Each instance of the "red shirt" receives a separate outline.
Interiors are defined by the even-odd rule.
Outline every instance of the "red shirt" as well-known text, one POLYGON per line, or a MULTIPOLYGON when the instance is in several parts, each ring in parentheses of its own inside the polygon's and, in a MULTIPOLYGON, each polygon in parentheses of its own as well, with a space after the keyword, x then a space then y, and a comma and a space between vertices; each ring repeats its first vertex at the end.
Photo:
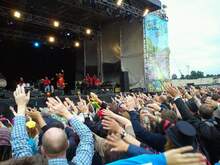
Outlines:
POLYGON ((64 78, 62 77, 60 77, 57 82, 57 86, 61 88, 64 88, 65 86, 64 78))
POLYGON ((48 79, 47 79, 43 80, 44 87, 45 86, 52 84, 50 83, 52 82, 48 79))
POLYGON ((100 79, 96 79, 95 82, 96 87, 97 86, 101 85, 101 83, 100 79))

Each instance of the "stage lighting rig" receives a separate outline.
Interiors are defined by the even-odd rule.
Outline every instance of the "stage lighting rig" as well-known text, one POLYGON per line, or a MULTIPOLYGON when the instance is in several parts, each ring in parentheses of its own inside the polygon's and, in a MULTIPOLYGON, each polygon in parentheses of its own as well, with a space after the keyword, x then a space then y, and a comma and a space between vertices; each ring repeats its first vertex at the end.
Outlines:
POLYGON ((116 2, 117 6, 122 6, 123 2, 123 0, 117 0, 117 4, 116 2))
POLYGON ((60 26, 60 22, 58 21, 53 21, 53 25, 56 29, 57 28, 60 26))
POLYGON ((149 13, 149 9, 146 8, 144 11, 143 16, 144 17, 149 13))
POLYGON ((33 45, 35 48, 39 48, 40 47, 40 43, 36 41, 36 42, 33 43, 33 45))
POLYGON ((22 18, 21 17, 21 13, 20 12, 16 10, 16 11, 13 12, 13 16, 18 19, 22 18))
POLYGON ((79 46, 80 48, 80 42, 79 41, 75 41, 74 43, 74 47, 78 48, 79 46))
POLYGON ((92 31, 91 29, 87 28, 86 30, 86 34, 89 35, 91 35, 92 31))
POLYGON ((48 38, 48 42, 53 43, 55 42, 55 37, 53 36, 49 36, 48 38))

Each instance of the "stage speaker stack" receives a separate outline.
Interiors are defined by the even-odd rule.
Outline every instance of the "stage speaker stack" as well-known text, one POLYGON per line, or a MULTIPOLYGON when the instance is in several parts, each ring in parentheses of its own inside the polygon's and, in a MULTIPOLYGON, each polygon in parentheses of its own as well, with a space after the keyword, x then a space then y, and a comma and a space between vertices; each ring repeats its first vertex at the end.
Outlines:
POLYGON ((121 72, 120 78, 120 82, 121 92, 128 92, 129 90, 129 77, 128 72, 121 72))

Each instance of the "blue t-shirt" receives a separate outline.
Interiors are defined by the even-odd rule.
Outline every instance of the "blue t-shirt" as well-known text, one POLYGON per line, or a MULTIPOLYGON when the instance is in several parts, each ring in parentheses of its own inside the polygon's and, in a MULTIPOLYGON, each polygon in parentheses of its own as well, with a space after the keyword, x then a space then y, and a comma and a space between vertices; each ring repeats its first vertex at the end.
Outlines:
POLYGON ((127 159, 116 161, 109 164, 107 165, 135 165, 133 164, 140 165, 166 165, 167 163, 166 164, 166 159, 164 155, 165 154, 153 154, 151 155, 145 154, 143 155, 139 155, 141 156, 134 157, 127 159))

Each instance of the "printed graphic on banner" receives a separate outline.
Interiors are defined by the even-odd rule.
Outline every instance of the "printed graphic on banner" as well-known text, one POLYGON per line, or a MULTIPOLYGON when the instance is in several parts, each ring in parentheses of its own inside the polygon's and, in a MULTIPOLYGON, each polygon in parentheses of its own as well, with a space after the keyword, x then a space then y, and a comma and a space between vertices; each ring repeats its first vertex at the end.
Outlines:
POLYGON ((154 12, 147 15, 144 20, 144 53, 145 65, 144 63, 145 71, 145 80, 147 89, 152 92, 161 91, 163 86, 162 87, 162 83, 166 80, 169 79, 170 74, 169 67, 169 58, 170 50, 168 44, 168 31, 167 22, 168 22, 165 18, 161 18, 161 15, 158 14, 158 12, 154 12))

